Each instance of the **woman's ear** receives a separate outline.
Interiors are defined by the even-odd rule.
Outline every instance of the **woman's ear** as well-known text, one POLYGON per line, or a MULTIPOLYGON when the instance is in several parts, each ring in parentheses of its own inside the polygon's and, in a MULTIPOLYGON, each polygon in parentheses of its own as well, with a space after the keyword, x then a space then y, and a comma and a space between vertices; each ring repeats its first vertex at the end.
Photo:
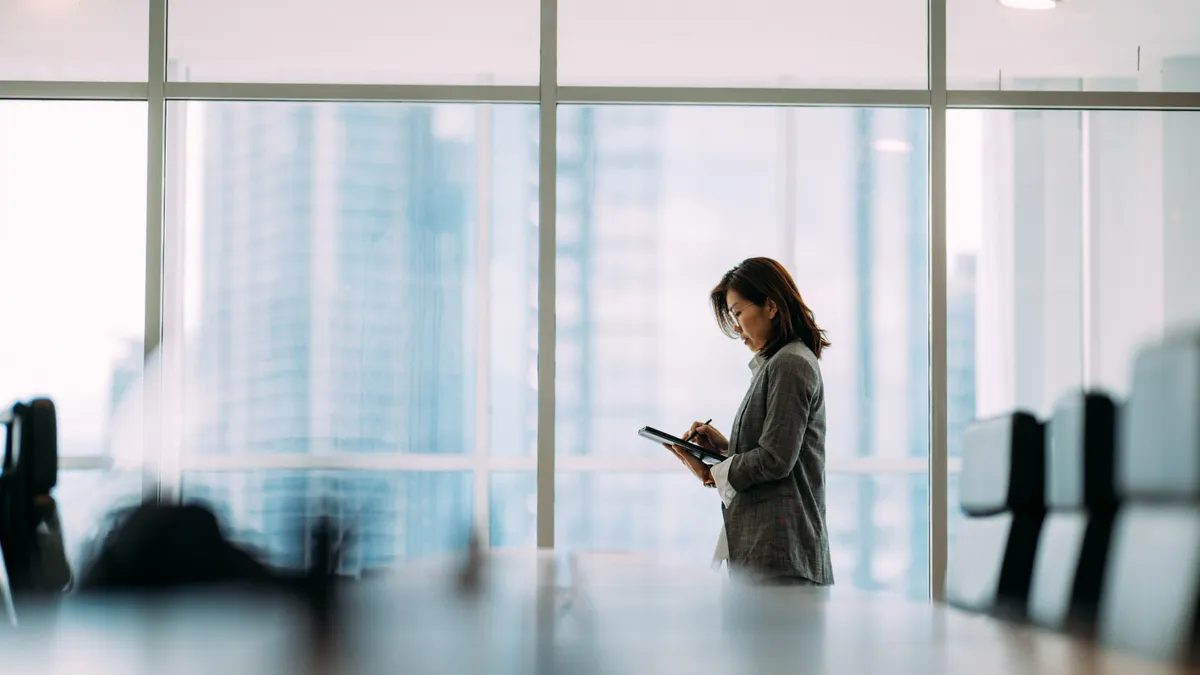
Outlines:
POLYGON ((776 304, 772 299, 768 298, 765 302, 764 307, 768 315, 768 319, 773 321, 776 317, 778 313, 778 308, 776 304))

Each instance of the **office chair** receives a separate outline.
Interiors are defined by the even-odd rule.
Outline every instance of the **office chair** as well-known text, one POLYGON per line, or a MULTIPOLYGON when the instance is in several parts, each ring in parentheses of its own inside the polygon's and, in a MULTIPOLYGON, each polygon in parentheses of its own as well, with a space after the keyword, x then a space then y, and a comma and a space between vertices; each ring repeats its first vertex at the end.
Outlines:
POLYGON ((967 516, 960 524, 947 586, 947 599, 950 604, 963 609, 1021 618, 1025 615, 1037 543, 1044 515, 1044 426, 1031 414, 1018 412, 972 423, 966 432, 959 494, 961 507, 967 516))
POLYGON ((1117 408, 1112 399, 1103 393, 1079 391, 1069 394, 1059 401, 1048 426, 1046 456, 1046 501, 1049 509, 1039 540, 1029 604, 1029 618, 1043 627, 1092 635, 1108 558, 1110 537, 1118 504, 1114 479, 1117 408))
POLYGON ((36 399, 27 404, 19 403, 0 413, 0 422, 6 426, 5 452, 0 469, 0 542, 12 604, 19 610, 24 598, 58 595, 71 584, 71 571, 67 562, 55 503, 50 494, 56 484, 58 463, 56 410, 49 399, 36 399))
POLYGON ((1123 412, 1116 464, 1116 486, 1123 503, 1115 521, 1108 569, 1102 591, 1099 636, 1104 643, 1155 658, 1173 661, 1195 660, 1197 620, 1200 616, 1200 332, 1172 336, 1140 352, 1135 361, 1131 394, 1123 412))

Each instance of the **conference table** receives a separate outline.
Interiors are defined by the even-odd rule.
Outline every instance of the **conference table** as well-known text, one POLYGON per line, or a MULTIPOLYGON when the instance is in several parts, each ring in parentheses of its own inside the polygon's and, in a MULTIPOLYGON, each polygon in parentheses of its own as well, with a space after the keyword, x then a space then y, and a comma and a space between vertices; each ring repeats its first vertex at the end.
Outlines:
POLYGON ((711 572, 641 556, 596 553, 567 556, 541 552, 524 556, 492 557, 484 562, 478 584, 463 585, 459 568, 451 561, 402 568, 384 576, 342 585, 331 613, 319 621, 298 598, 224 590, 135 599, 125 596, 77 596, 55 607, 24 611, 18 628, 0 631, 0 673, 63 674, 267 675, 282 674, 512 673, 597 675, 614 673, 888 673, 1153 674, 1191 671, 1150 662, 1056 634, 883 593, 797 587, 763 588, 733 583, 711 572))

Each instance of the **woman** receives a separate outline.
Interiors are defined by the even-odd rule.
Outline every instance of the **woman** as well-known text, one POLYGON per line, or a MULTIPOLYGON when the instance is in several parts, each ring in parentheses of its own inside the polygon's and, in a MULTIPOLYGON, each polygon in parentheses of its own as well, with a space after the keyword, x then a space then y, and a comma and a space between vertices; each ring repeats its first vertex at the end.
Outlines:
POLYGON ((736 415, 729 439, 709 424, 694 422, 684 438, 729 457, 711 468, 678 446, 668 446, 703 483, 716 488, 723 502, 724 527, 717 548, 717 561, 727 560, 731 571, 744 573, 771 584, 832 585, 833 579, 826 522, 824 461, 825 399, 818 358, 829 344, 799 292, 793 279, 781 264, 768 258, 751 258, 726 273, 710 296, 719 328, 732 338, 739 339, 753 352, 751 384, 736 415))

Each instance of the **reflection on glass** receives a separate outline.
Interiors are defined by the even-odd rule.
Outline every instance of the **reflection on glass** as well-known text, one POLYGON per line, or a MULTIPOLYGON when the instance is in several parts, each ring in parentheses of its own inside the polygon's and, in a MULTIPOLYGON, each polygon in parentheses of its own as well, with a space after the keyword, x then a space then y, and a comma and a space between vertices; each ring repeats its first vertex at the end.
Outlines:
POLYGON ((947 36, 948 86, 953 89, 1090 91, 1160 91, 1197 92, 1200 88, 1200 7, 1188 0, 1145 0, 1135 3, 1090 3, 1060 2, 1049 12, 1010 8, 996 1, 947 0, 947 36))
POLYGON ((353 575, 375 571, 403 562, 454 555, 465 551, 470 534, 472 506, 470 474, 462 472, 316 471, 272 470, 255 472, 186 472, 183 481, 183 501, 209 504, 237 540, 260 552, 273 564, 288 567, 305 567, 306 547, 319 516, 331 516, 336 528, 348 536, 340 560, 342 573, 353 575))
POLYGON ((0 406, 42 395, 53 399, 58 410, 60 455, 140 454, 142 433, 121 435, 122 447, 112 447, 121 400, 142 375, 145 283, 146 105, 132 103, 2 101, 0 107, 0 286, 6 289, 3 328, 0 332, 0 355, 4 363, 0 384, 0 406))
MULTIPOLYGON (((719 334, 708 305, 708 291, 738 260, 755 255, 775 256, 787 265, 834 345, 822 360, 829 414, 827 455, 832 469, 849 459, 924 458, 928 452, 928 355, 926 169, 926 112, 902 110, 608 107, 559 106, 558 218, 572 227, 572 237, 558 241, 556 423, 560 492, 556 493, 556 543, 563 546, 684 550, 706 563, 719 528, 718 502, 686 476, 657 479, 622 472, 621 463, 649 464, 675 475, 683 468, 634 433, 644 424, 682 432, 691 421, 709 419, 726 432, 748 385, 750 352, 719 334), (666 518, 676 504, 696 505, 714 518, 707 526, 694 515, 666 518), (596 476, 575 474, 571 461, 602 457, 606 463, 596 476)), ((885 573, 851 574, 850 562, 877 550, 864 544, 834 561, 838 578, 863 586, 924 588, 927 566, 923 558, 903 567, 904 582, 885 573)), ((924 497, 909 492, 861 490, 848 504, 855 510, 925 511, 924 497)), ((871 526, 872 520, 840 520, 855 542, 871 542, 852 533, 871 526)), ((911 550, 924 550, 926 533, 914 529, 911 550)))

